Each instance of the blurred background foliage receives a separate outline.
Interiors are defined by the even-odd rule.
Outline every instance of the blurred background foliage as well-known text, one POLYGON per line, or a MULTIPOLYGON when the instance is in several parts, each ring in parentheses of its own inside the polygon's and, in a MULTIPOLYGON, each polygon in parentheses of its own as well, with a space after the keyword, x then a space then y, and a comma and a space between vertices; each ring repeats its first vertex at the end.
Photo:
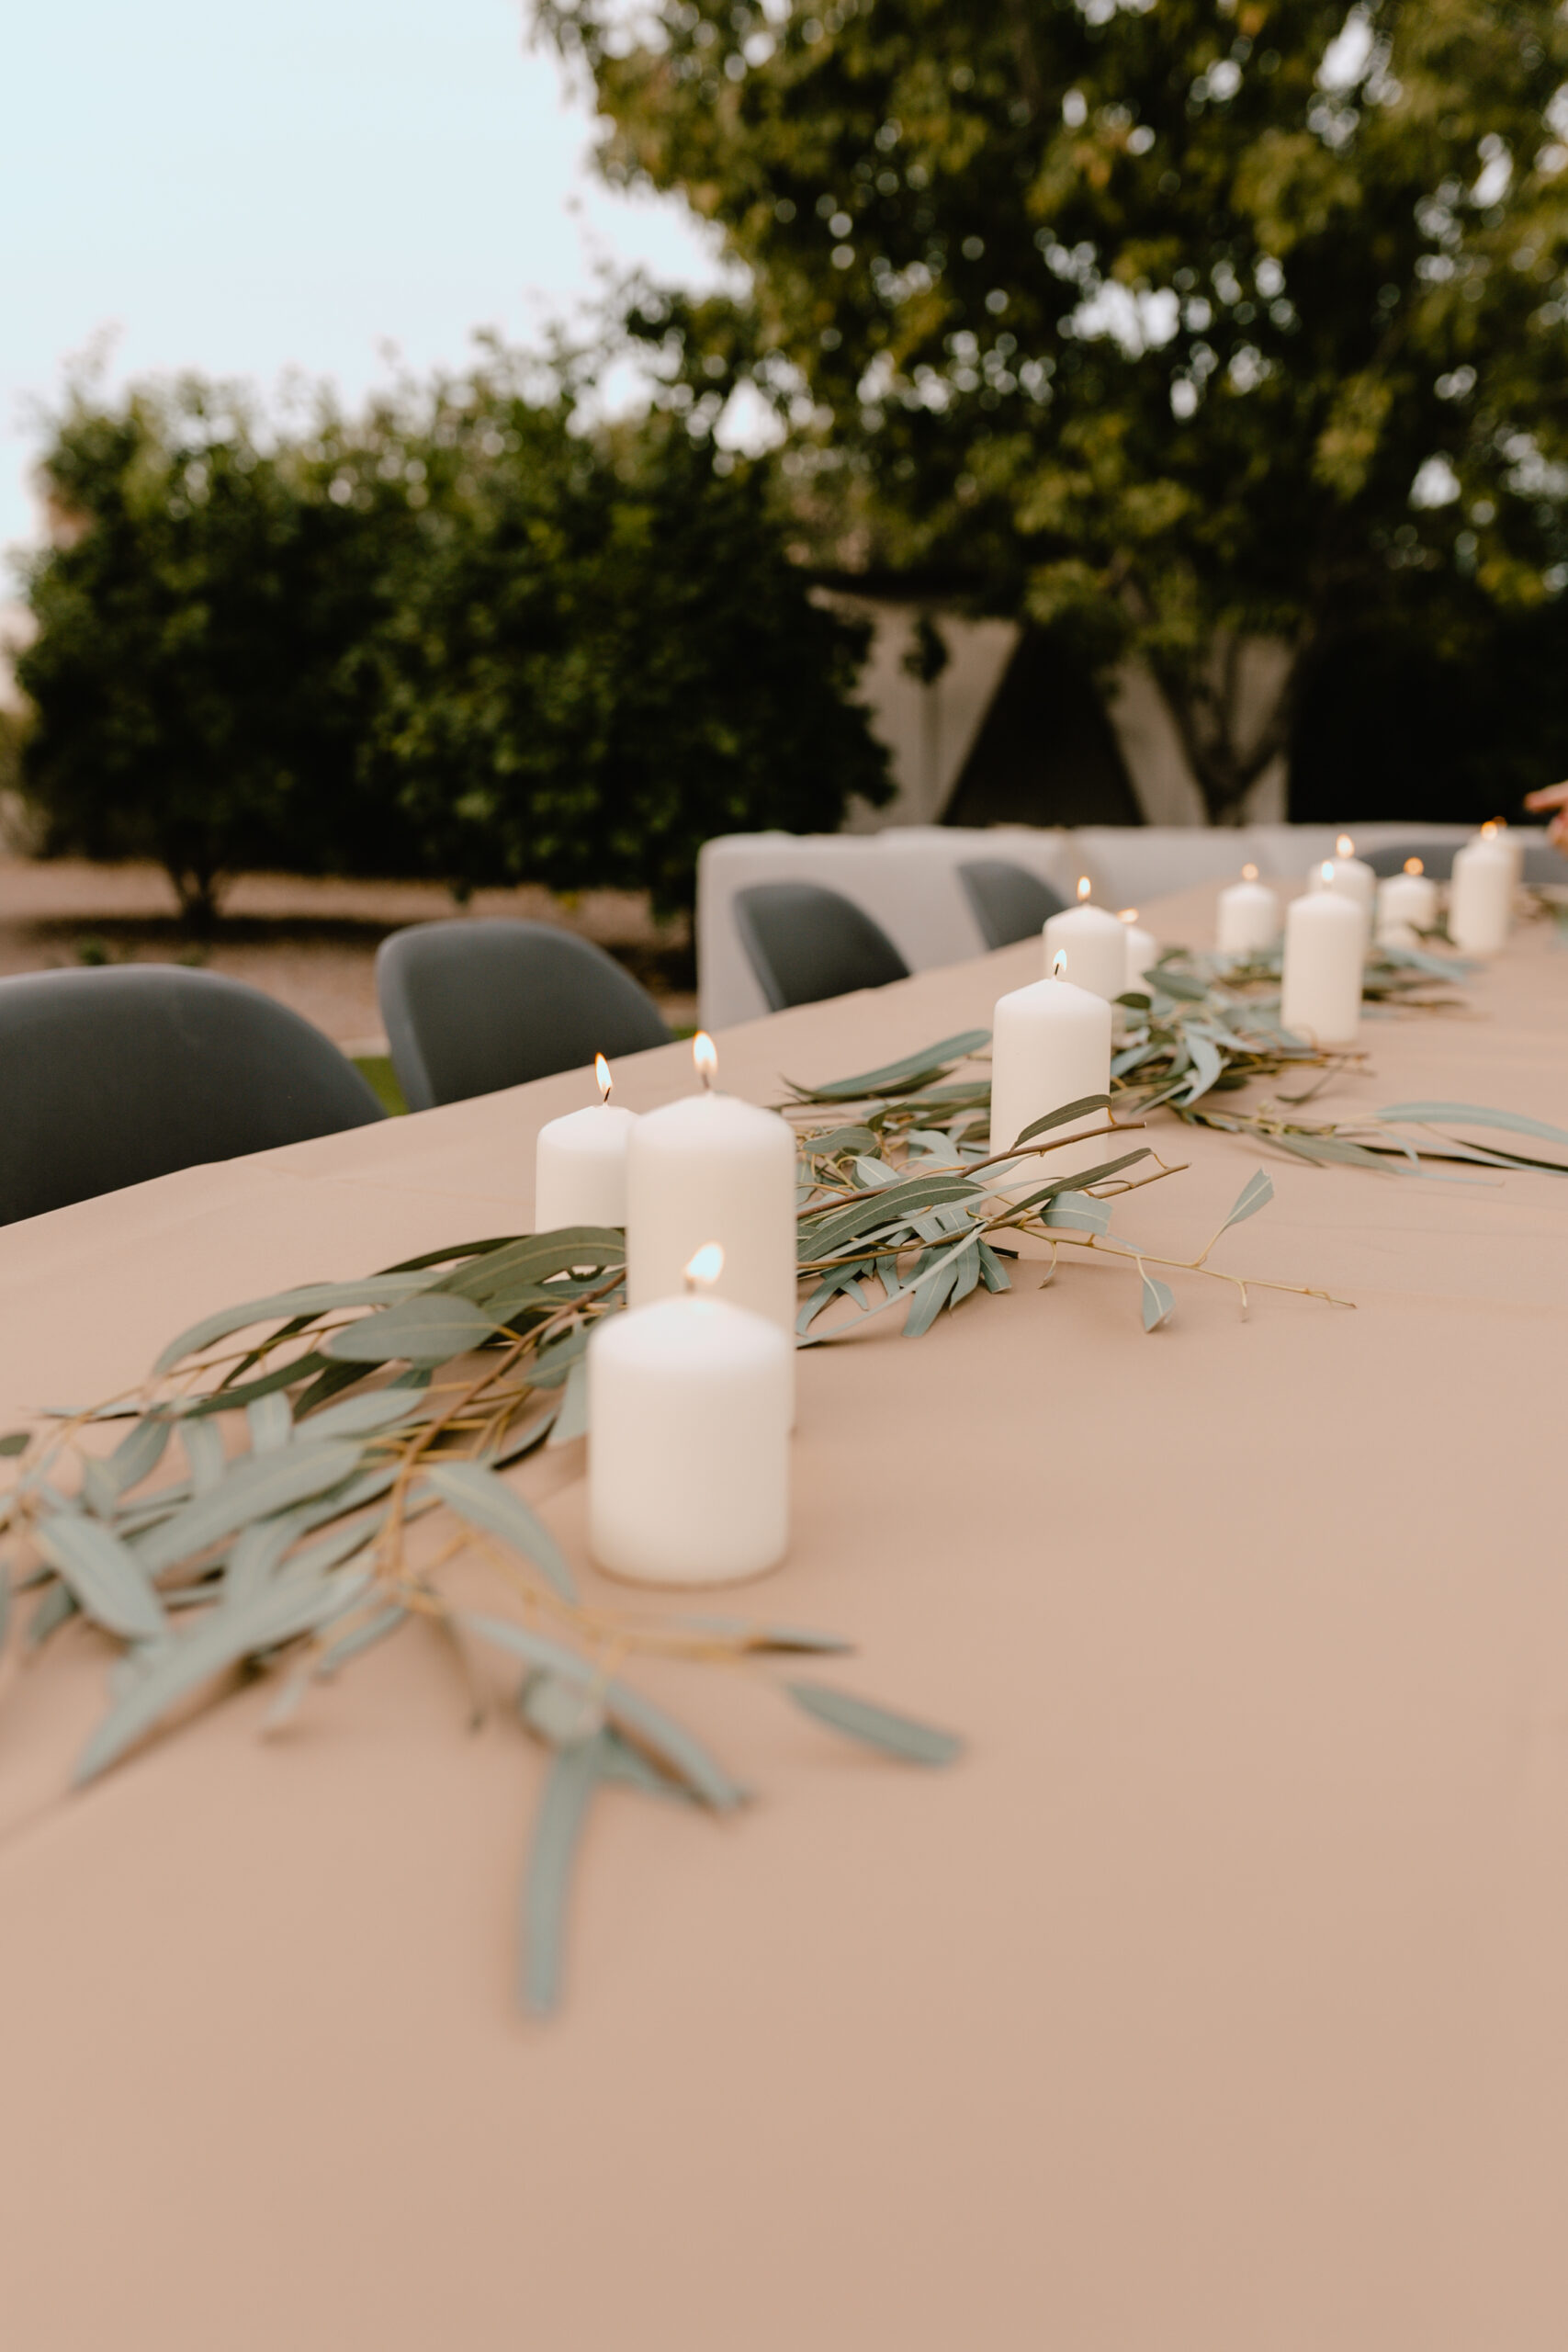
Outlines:
MULTIPOLYGON (((1230 819, 1276 752, 1316 741, 1308 713, 1325 692, 1356 695, 1375 642, 1384 669, 1408 616, 1454 661, 1484 672, 1505 640, 1564 654, 1568 548, 1568 12, 1544 0, 541 0, 544 23, 591 74, 610 125, 600 164, 614 181, 677 193, 720 229, 750 288, 743 300, 646 303, 637 322, 689 410, 727 381, 747 380, 777 417, 816 560, 1065 630, 1089 661, 1134 650, 1155 669, 1213 819, 1230 819), (1276 706, 1244 741, 1234 647, 1262 635, 1285 650, 1276 706), (1507 621, 1550 605, 1558 620, 1513 635, 1507 621)), ((1546 763, 1562 765, 1560 695, 1546 763)), ((1544 744, 1513 761, 1534 776, 1544 744)), ((1531 714, 1497 707, 1517 735, 1531 714)))
POLYGON ((768 462, 736 461, 664 414, 582 430, 572 365, 525 360, 494 347, 468 377, 400 389, 351 419, 324 401, 291 421, 259 417, 243 389, 186 379, 105 401, 85 382, 73 387, 44 458, 54 542, 30 563, 26 585, 39 633, 17 667, 32 708, 20 783, 44 851, 152 857, 167 868, 188 916, 210 921, 226 880, 245 870, 443 876, 458 890, 508 881, 648 890, 660 912, 690 906, 699 843, 715 832, 759 825, 831 830, 852 794, 886 798, 886 758, 851 695, 866 633, 813 601, 807 578, 787 557, 768 462))
POLYGON ((26 582, 39 634, 18 670, 34 708, 20 775, 45 847, 157 856, 199 918, 243 867, 444 876, 460 891, 498 880, 649 888, 662 910, 690 904, 697 845, 721 830, 832 828, 853 796, 886 799, 886 761, 852 696, 865 637, 815 593, 837 585, 1025 623, 1082 672, 1135 653, 1156 673, 1213 820, 1228 820, 1283 750, 1294 817, 1500 814, 1568 768, 1568 17, 1546 0, 536 0, 538 25, 592 80, 607 127, 599 165, 612 181, 678 196, 720 232, 739 291, 699 299, 649 286, 624 288, 598 353, 542 362, 490 346, 463 379, 403 384, 352 418, 325 402, 265 417, 241 389, 186 379, 109 399, 86 379, 71 386, 43 461, 56 532, 26 582), (630 348, 646 370, 647 413, 593 424, 595 377, 630 348), (1244 722, 1237 650, 1261 637, 1281 650, 1272 706, 1244 722))

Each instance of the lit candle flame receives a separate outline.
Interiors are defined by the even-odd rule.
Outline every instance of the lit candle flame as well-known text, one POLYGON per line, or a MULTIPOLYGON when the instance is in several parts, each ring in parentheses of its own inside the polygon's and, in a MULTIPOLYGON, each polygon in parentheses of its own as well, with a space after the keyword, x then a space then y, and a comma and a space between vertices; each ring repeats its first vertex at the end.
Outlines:
POLYGON ((1138 910, 1134 908, 1121 910, 1118 918, 1122 923, 1130 925, 1136 923, 1138 917, 1138 910))
POLYGON ((1337 838, 1336 848, 1336 855, 1341 859, 1348 859, 1354 856, 1355 847, 1353 841, 1348 834, 1342 834, 1337 838))
POLYGON ((717 1242, 710 1242, 699 1249, 683 1269, 683 1280, 688 1293, 709 1289, 719 1280, 724 1265, 724 1250, 717 1242))
POLYGON ((1086 875, 1078 879, 1077 889, 1077 899, 1081 902, 1086 900, 1090 897, 1091 886, 1089 878, 1086 875))
POLYGON ((693 1038, 693 1055, 694 1064, 705 1090, 711 1090, 716 1074, 717 1063, 716 1050, 711 1037, 705 1032, 699 1030, 693 1038))
POLYGON ((1335 877, 1335 868, 1332 861, 1325 861, 1320 869, 1322 881, 1325 885, 1332 885, 1335 877))
POLYGON ((1404 870, 1407 876, 1419 876, 1424 874, 1424 861, 1419 857, 1411 857, 1404 862, 1404 870))
POLYGON ((1494 839, 1496 835, 1498 828, 1495 821, 1488 821, 1481 827, 1482 838, 1488 840, 1494 839))
POLYGON ((1067 963, 1067 955, 1066 950, 1058 949, 1054 956, 1052 968, 1052 977, 1060 979, 1065 976, 1067 963))
POLYGON ((1256 882, 1258 877, 1258 870, 1255 865, 1247 864, 1242 867, 1242 880, 1250 883, 1256 882))
POLYGON ((608 1102, 612 1089, 612 1078, 609 1064, 602 1052, 595 1056, 595 1077, 600 1091, 602 1102, 608 1102))

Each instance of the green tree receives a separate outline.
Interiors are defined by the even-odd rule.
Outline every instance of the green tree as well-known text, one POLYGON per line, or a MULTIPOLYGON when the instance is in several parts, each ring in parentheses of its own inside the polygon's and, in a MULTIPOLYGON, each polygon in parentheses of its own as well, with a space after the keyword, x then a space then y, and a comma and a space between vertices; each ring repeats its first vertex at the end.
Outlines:
POLYGON ((545 365, 495 349, 465 379, 399 386, 353 419, 317 401, 303 416, 265 425, 239 390, 194 379, 136 388, 117 404, 73 386, 43 462, 56 530, 26 578, 38 632, 17 672, 36 712, 23 752, 23 784, 51 848, 158 858, 192 917, 210 920, 227 877, 256 866, 372 874, 435 871, 461 887, 491 880, 647 888, 665 910, 690 906, 700 842, 721 829, 835 827, 852 794, 886 797, 886 759, 851 695, 864 634, 818 606, 786 551, 768 467, 738 462, 667 414, 591 432, 581 428, 582 370, 564 359, 545 365))
POLYGON ((27 566, 25 583, 38 633, 16 667, 35 715, 23 749, 22 787, 41 821, 46 847, 102 856, 149 855, 166 866, 188 918, 211 921, 227 878, 247 867, 351 868, 378 831, 388 867, 413 856, 370 808, 355 766, 374 677, 362 654, 385 618, 389 527, 400 519, 388 499, 369 516, 331 496, 331 419, 323 415, 303 447, 273 446, 240 389, 189 379, 135 389, 120 403, 105 405, 88 382, 73 386, 43 461, 54 541, 27 566))
POLYGON ((576 431, 570 399, 532 399, 502 364, 445 395, 429 424, 433 498, 379 651, 383 675, 371 758, 435 866, 463 882, 533 879, 562 891, 605 885, 648 889, 663 911, 690 907, 700 843, 726 830, 834 830, 853 793, 874 803, 888 797, 885 755, 851 698, 866 634, 818 605, 786 551, 766 467, 739 463, 661 413, 586 435, 576 431))
POLYGON ((601 158, 612 179, 681 191, 751 274, 749 301, 646 304, 638 320, 689 404, 749 375, 791 424, 799 504, 829 561, 939 582, 979 605, 1073 628, 1091 655, 1141 651, 1159 677, 1213 818, 1231 820, 1345 634, 1396 609, 1428 609, 1459 654, 1485 640, 1490 614, 1560 601, 1568 580, 1568 18, 1548 0, 656 0, 633 17, 615 0, 539 0, 545 25, 587 62, 613 128, 601 158), (1238 651, 1251 636, 1280 639, 1290 654, 1276 707, 1254 741, 1238 729, 1238 651))

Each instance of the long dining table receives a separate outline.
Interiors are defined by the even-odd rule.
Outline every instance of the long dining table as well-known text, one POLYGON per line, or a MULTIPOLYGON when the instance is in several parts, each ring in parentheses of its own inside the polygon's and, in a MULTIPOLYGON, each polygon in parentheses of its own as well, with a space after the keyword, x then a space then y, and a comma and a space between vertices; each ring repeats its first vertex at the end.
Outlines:
MULTIPOLYGON (((267 1738, 265 1682, 197 1712, 86 1791, 69 1793, 71 1760, 105 1703, 107 1648, 78 1623, 29 1664, 14 1632, 0 1670, 0 2325, 8 2352, 412 2352, 482 2344, 679 2352, 1559 2352, 1568 2334, 1568 1183, 1549 1174, 1449 1169, 1461 1182, 1306 1164, 1162 1116, 1148 1138, 1187 1171, 1130 1196, 1112 1228, 1169 1257, 1192 1257, 1260 1163, 1276 1199, 1216 1249, 1224 1271, 1329 1289, 1349 1306, 1179 1276, 1170 1327, 1145 1335, 1135 1277, 1116 1263, 1021 1264, 1006 1295, 976 1295, 917 1340, 881 1321, 802 1356, 792 1547, 782 1569, 722 1605, 842 1632, 856 1652, 822 1673, 964 1735, 962 1761, 925 1773, 838 1742, 750 1679, 670 1667, 669 1692, 758 1797, 725 1820, 613 1790, 591 1818, 571 1900, 569 1997, 553 2020, 526 2020, 513 2004, 514 1912, 544 1758, 502 1710, 478 1728, 446 1645, 420 1627, 370 1652, 267 1738)), ((536 1129, 590 1094, 583 1073, 175 1176, 0 1231, 0 1425, 125 1388, 174 1332, 215 1306, 528 1225, 536 1129)), ((1463 1010, 1368 1020, 1364 1050, 1314 1105, 1326 1117, 1415 1098, 1491 1104, 1568 1127, 1568 956, 1539 922, 1465 988, 1463 1010)), ((756 1101, 872 1067, 972 1025, 1041 967, 1035 944, 722 1034, 720 1083, 756 1101)), ((585 1564, 581 1442, 516 1473, 577 1563, 585 1564)), ((686 1046, 625 1062, 616 1099, 647 1109, 691 1087, 686 1046)), ((1160 937, 1210 944, 1206 891, 1151 910, 1160 937)))

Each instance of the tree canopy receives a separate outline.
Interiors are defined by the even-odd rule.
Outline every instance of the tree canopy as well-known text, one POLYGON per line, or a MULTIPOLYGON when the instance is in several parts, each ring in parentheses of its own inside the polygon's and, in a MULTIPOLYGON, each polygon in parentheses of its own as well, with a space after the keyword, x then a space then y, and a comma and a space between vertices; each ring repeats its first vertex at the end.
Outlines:
POLYGON ((190 912, 210 916, 227 877, 248 867, 385 874, 433 871, 461 888, 483 881, 647 888, 662 911, 690 905, 700 842, 724 829, 835 827, 852 794, 886 797, 886 759, 851 695, 864 634, 818 605, 786 552, 765 464, 736 463, 663 414, 586 431, 574 372, 495 349, 465 378, 400 387, 352 418, 319 400, 293 417, 264 418, 242 389, 193 379, 138 387, 118 401, 78 383, 59 417, 42 467, 55 522, 53 544, 29 564, 26 586, 39 632, 17 669, 33 707, 21 778, 51 847, 159 858, 190 912))
POLYGON ((893 571, 992 608, 1072 628, 1092 655, 1137 649, 1159 676, 1213 815, 1233 817, 1346 630, 1396 609, 1461 650, 1496 610, 1548 605, 1568 586, 1568 17, 1548 0, 657 0, 631 14, 615 0, 539 0, 544 23, 589 66, 611 129, 601 159, 611 177, 681 192, 750 273, 746 300, 648 300, 636 324, 663 353, 672 397, 698 422, 744 377, 770 398, 793 437, 787 464, 819 556, 852 571, 893 571), (1260 634, 1292 652, 1276 711, 1254 741, 1238 741, 1237 647, 1260 634))

